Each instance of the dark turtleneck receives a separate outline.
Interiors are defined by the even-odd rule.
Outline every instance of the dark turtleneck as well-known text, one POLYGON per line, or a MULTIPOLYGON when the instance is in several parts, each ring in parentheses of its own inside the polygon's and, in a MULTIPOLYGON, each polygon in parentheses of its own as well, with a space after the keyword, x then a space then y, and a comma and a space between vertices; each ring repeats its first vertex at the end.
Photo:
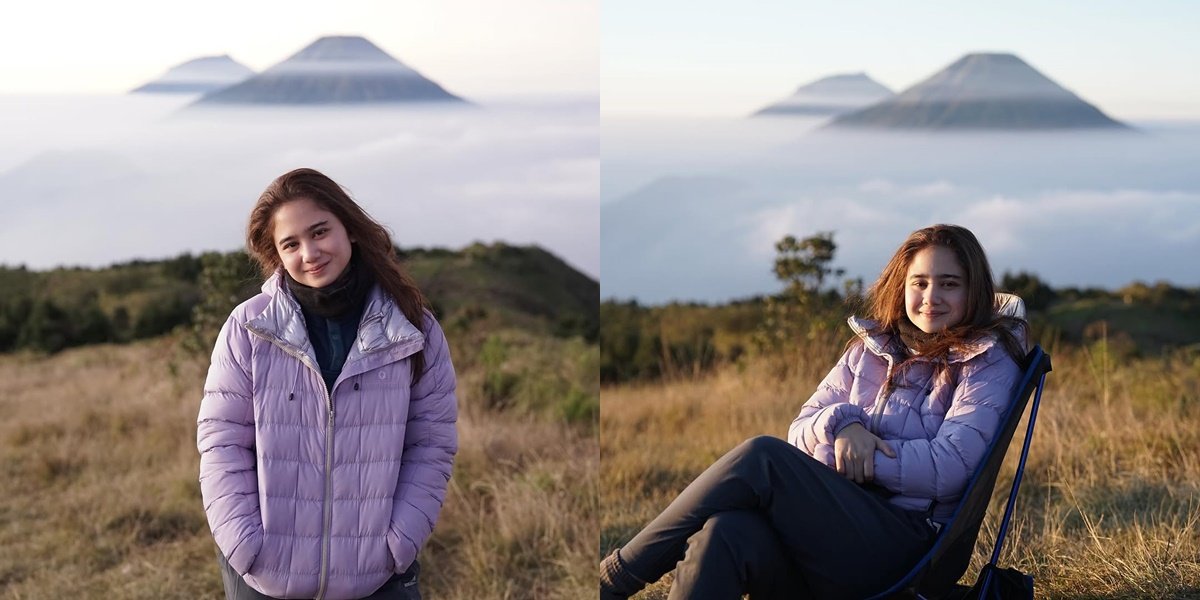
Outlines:
POLYGON ((933 342, 937 339, 938 334, 925 332, 912 323, 908 318, 901 318, 897 324, 898 334, 900 339, 908 351, 920 354, 933 342))
POLYGON ((285 270, 284 275, 287 286, 301 307, 310 341, 314 349, 322 377, 329 392, 339 376, 355 340, 367 296, 374 284, 374 279, 357 258, 357 254, 353 254, 344 272, 332 284, 319 288, 303 285, 293 279, 285 270))
POLYGON ((327 286, 316 288, 299 283, 284 269, 284 274, 288 288, 306 313, 311 313, 326 318, 337 318, 351 311, 359 311, 374 283, 374 279, 358 258, 358 253, 354 252, 343 273, 334 281, 327 286))

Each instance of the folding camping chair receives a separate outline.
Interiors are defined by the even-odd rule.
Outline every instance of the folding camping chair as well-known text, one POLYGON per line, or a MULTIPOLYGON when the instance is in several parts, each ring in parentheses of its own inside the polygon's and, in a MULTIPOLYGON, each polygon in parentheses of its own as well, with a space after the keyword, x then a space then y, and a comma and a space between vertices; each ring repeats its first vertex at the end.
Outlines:
MULTIPOLYGON (((924 599, 944 597, 956 589, 966 590, 956 584, 968 567, 979 531, 1008 448, 1030 397, 1034 396, 1020 458, 989 564, 994 565, 999 557, 1014 508, 1029 450, 1046 375, 1051 369, 1050 356, 1039 346, 1034 346, 1024 360, 1022 379, 1017 388, 1015 397, 998 433, 967 486, 948 524, 943 527, 931 549, 902 579, 872 599, 903 597, 924 599)), ((1001 313, 1024 317, 1024 306, 1020 299, 1009 294, 997 294, 1001 313)), ((983 581, 984 591, 991 582, 983 581)))

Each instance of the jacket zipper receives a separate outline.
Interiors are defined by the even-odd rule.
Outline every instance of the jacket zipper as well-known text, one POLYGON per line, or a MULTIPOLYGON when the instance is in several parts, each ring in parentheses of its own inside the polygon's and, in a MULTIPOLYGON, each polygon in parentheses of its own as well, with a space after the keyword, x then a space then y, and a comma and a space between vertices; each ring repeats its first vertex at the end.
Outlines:
POLYGON ((323 377, 320 386, 324 392, 327 402, 329 418, 326 433, 325 480, 324 498, 323 507, 322 550, 319 587, 316 600, 320 600, 324 598, 328 582, 329 556, 331 540, 332 502, 332 475, 331 471, 333 459, 333 432, 335 416, 331 393, 325 389, 323 377))
POLYGON ((285 344, 280 343, 274 338, 247 327, 249 331, 270 342, 298 360, 317 376, 320 381, 320 388, 324 394, 329 417, 326 432, 326 447, 324 471, 325 479, 323 507, 322 546, 319 586, 316 600, 323 600, 328 582, 329 553, 332 511, 331 502, 332 488, 333 430, 335 419, 335 410, 331 393, 326 389, 319 370, 308 361, 306 356, 294 351, 285 344))

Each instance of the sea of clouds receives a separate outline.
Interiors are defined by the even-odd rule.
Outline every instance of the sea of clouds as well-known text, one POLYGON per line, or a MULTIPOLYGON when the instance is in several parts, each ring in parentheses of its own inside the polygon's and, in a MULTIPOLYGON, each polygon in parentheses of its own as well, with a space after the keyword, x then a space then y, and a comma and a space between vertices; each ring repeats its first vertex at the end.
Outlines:
POLYGON ((476 241, 541 245, 592 277, 599 276, 599 150, 598 99, 581 97, 480 99, 472 107, 424 108, 409 105, 339 108, 264 107, 184 109, 195 97, 140 95, 92 96, 0 96, 0 241, 0 263, 39 269, 63 265, 99 266, 137 258, 153 259, 209 250, 227 251, 242 247, 247 216, 259 194, 274 177, 299 166, 317 168, 343 185, 377 219, 389 227, 398 245, 461 247, 476 241))
POLYGON ((631 120, 604 118, 603 131, 601 216, 602 298, 632 298, 651 303, 679 300, 718 301, 778 291, 773 274, 774 243, 788 233, 800 237, 833 230, 838 247, 835 265, 870 284, 907 233, 935 222, 958 223, 973 230, 987 249, 996 275, 1019 271, 1034 272, 1055 286, 1093 286, 1116 288, 1134 281, 1167 281, 1191 288, 1200 284, 1200 123, 1172 122, 1134 123, 1136 131, 1123 133, 877 133, 823 129, 821 120, 810 118, 631 120))

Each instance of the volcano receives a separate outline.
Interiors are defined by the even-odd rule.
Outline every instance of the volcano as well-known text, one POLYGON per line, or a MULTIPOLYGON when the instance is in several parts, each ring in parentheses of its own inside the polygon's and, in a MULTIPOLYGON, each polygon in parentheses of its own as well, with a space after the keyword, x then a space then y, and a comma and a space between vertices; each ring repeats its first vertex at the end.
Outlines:
POLYGON ((835 118, 829 127, 854 127, 896 129, 933 129, 937 130, 976 129, 990 130, 1101 129, 1126 128, 1127 126, 1107 116, 1099 109, 1047 77, 1013 54, 1001 53, 973 53, 963 57, 939 72, 890 99, 835 118))
POLYGON ((895 95, 891 90, 862 73, 832 75, 801 86, 791 95, 754 113, 752 116, 834 116, 850 112, 886 99, 895 95))
POLYGON ((297 105, 395 103, 465 103, 463 99, 448 92, 439 85, 393 57, 365 38, 354 36, 332 36, 320 38, 294 55, 259 74, 236 85, 205 95, 193 105, 237 104, 274 104, 297 105))
POLYGON ((171 68, 161 76, 134 89, 129 93, 172 93, 183 94, 208 93, 237 84, 253 76, 254 71, 234 60, 228 55, 195 58, 171 68))

